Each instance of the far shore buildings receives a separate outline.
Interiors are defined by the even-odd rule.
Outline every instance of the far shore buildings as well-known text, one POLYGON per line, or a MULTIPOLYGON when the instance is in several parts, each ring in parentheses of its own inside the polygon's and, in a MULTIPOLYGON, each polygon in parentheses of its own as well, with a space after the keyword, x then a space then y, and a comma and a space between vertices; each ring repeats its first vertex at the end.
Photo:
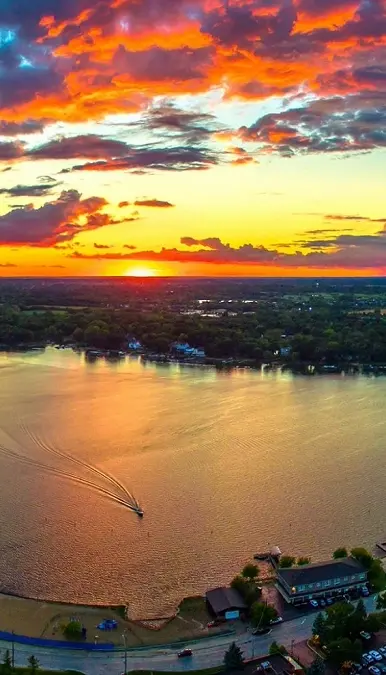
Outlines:
POLYGON ((189 358, 205 358, 205 351, 199 348, 191 347, 189 343, 184 343, 176 342, 171 345, 171 351, 175 353, 177 356, 189 358))
POLYGON ((132 339, 129 339, 127 346, 128 349, 134 351, 139 351, 143 349, 141 342, 139 341, 135 338, 130 338, 132 339))
POLYGON ((362 564, 352 557, 341 559, 290 568, 278 568, 276 587, 285 600, 292 604, 301 604, 313 599, 333 597, 344 594, 354 589, 359 589, 367 583, 367 571, 362 564))

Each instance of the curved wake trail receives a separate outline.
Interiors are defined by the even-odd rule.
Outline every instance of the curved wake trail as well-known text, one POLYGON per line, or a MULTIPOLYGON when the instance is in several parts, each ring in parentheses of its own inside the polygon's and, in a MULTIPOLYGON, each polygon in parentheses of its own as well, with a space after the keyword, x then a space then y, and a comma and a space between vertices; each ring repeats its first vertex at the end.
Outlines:
POLYGON ((135 511, 135 506, 131 504, 127 501, 99 485, 93 482, 55 467, 43 463, 20 454, 5 447, 0 444, 0 453, 4 455, 17 460, 25 464, 39 468, 52 473, 58 476, 69 479, 74 482, 90 487, 101 494, 122 505, 131 510, 135 511))
POLYGON ((57 449, 49 445, 41 439, 22 423, 18 425, 23 432, 34 442, 36 446, 48 453, 53 454, 63 459, 65 459, 85 468, 91 472, 101 477, 112 485, 120 490, 123 494, 125 499, 131 501, 134 506, 136 506, 136 499, 121 482, 107 472, 103 471, 81 459, 57 449))

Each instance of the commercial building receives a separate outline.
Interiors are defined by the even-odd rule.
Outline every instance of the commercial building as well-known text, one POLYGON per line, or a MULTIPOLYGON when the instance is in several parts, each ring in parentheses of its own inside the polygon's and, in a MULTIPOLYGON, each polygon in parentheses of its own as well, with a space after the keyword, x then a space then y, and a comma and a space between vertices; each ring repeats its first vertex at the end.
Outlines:
POLYGON ((286 601, 292 604, 300 604, 313 599, 332 597, 341 595, 354 589, 358 589, 367 583, 367 570, 355 559, 351 557, 346 558, 291 568, 278 568, 276 587, 286 601))
POLYGON ((237 618, 246 611, 247 607, 238 591, 231 588, 220 587, 215 589, 209 590, 206 594, 206 601, 210 613, 218 618, 237 618))

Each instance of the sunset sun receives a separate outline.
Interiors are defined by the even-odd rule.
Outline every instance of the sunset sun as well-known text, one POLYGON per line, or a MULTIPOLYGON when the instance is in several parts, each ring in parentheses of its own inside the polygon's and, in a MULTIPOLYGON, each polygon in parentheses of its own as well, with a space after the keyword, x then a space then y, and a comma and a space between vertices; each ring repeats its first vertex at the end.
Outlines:
POLYGON ((131 268, 125 272, 125 276, 138 277, 151 277, 158 276, 157 270, 151 267, 145 266, 138 266, 131 268))

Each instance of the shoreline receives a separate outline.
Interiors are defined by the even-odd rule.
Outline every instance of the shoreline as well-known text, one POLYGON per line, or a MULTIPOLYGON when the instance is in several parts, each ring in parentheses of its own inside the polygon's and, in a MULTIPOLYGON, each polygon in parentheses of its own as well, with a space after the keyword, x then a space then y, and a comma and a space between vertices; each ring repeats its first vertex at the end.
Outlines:
POLYGON ((142 619, 131 619, 128 614, 128 605, 93 605, 59 602, 22 596, 15 593, 8 593, 1 591, 0 596, 0 639, 39 646, 96 650, 125 649, 137 649, 168 644, 177 644, 223 634, 229 634, 229 627, 222 626, 208 633, 207 624, 210 618, 206 608, 205 597, 199 596, 183 599, 173 615, 165 617, 142 619), (85 638, 75 643, 67 640, 63 634, 63 627, 72 620, 78 620, 86 630, 85 638), (116 630, 103 630, 97 627, 107 619, 113 619, 116 623, 116 630))
POLYGON ((286 360, 279 359, 269 362, 259 362, 246 359, 227 359, 207 357, 201 358, 180 358, 166 354, 158 354, 145 351, 121 350, 104 350, 72 344, 63 344, 59 345, 30 343, 32 344, 6 345, 0 345, 0 354, 17 354, 31 352, 44 352, 48 348, 59 350, 70 349, 74 352, 84 354, 86 362, 93 363, 102 358, 111 361, 119 362, 127 357, 138 357, 145 367, 147 363, 170 366, 177 365, 181 366, 203 368, 214 368, 218 370, 232 370, 243 369, 247 370, 273 372, 280 371, 309 377, 317 375, 346 375, 379 376, 386 375, 386 363, 353 363, 341 362, 337 363, 309 362, 290 362, 286 360))

